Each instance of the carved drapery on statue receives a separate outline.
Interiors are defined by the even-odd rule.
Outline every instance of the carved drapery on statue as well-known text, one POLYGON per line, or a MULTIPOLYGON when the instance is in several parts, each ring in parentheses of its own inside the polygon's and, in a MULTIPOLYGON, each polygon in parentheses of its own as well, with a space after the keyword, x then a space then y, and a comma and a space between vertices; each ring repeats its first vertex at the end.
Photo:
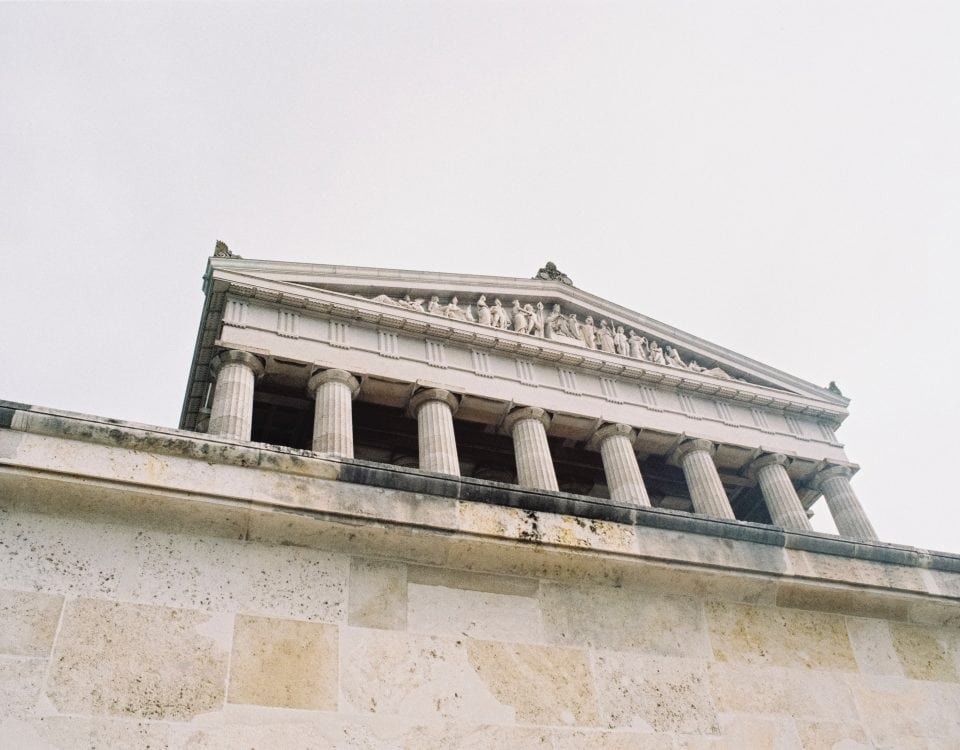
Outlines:
POLYGON ((445 304, 437 294, 426 298, 412 298, 408 293, 400 299, 381 294, 371 298, 374 302, 454 320, 556 341, 613 354, 729 380, 735 379, 720 367, 704 367, 692 358, 687 361, 673 345, 650 339, 633 329, 625 330, 625 326, 601 318, 597 324, 591 314, 581 322, 575 313, 564 313, 559 303, 553 303, 548 312, 541 300, 533 303, 512 299, 506 306, 499 297, 489 301, 486 294, 480 295, 475 302, 462 305, 457 295, 451 295, 445 304))

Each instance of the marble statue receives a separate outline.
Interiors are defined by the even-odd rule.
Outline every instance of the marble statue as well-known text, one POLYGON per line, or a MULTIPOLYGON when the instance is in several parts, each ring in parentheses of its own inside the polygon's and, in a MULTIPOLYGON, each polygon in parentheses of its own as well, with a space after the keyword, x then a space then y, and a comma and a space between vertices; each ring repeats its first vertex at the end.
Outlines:
POLYGON ((442 316, 444 314, 441 306, 439 302, 439 296, 433 295, 430 300, 427 306, 427 311, 429 314, 442 316))
POLYGON ((509 317, 503 308, 500 299, 496 298, 490 310, 491 314, 491 322, 494 327, 504 330, 508 329, 510 324, 509 317))
POLYGON ((665 346, 665 356, 666 364, 674 367, 685 368, 686 366, 676 349, 669 345, 665 346))
POLYGON ((477 322, 488 327, 492 325, 492 317, 490 309, 486 302, 486 295, 481 295, 476 304, 477 312, 477 322))
POLYGON ((614 346, 617 354, 625 356, 629 356, 629 349, 627 337, 624 332, 623 326, 618 326, 613 338, 614 342, 614 346))
POLYGON ((688 365, 688 369, 692 371, 697 373, 701 373, 706 372, 706 368, 702 367, 697 361, 696 359, 692 359, 688 365))
POLYGON ((465 311, 459 307, 457 296, 453 296, 450 301, 444 309, 444 315, 451 319, 469 322, 475 322, 469 308, 465 311))
POLYGON ((543 306, 539 301, 536 311, 533 306, 528 303, 522 307, 527 317, 527 333, 534 336, 543 337, 544 333, 543 306))
POLYGON ((609 327, 608 322, 604 319, 602 319, 599 327, 596 332, 597 348, 606 353, 615 353, 615 348, 614 339, 609 327))
POLYGON ((662 365, 666 365, 666 362, 663 351, 657 341, 653 340, 649 342, 649 357, 651 362, 662 365))
POLYGON ((567 276, 558 270, 556 266, 553 262, 548 261, 545 266, 541 268, 533 278, 537 279, 552 280, 557 280, 567 285, 573 285, 572 280, 567 276))
POLYGON ((420 312, 426 312, 423 305, 424 299, 419 297, 415 300, 411 299, 410 295, 406 294, 402 299, 397 301, 398 305, 404 308, 420 312))
POLYGON ((554 304, 550 313, 546 318, 545 327, 550 337, 558 335, 573 338, 577 338, 571 329, 569 319, 563 315, 559 304, 554 304))
POLYGON ((592 316, 588 316, 580 327, 580 333, 583 343, 590 349, 597 349, 596 334, 596 329, 594 325, 592 316))
POLYGON ((511 319, 514 331, 518 333, 526 333, 528 322, 525 313, 518 300, 515 299, 512 304, 511 315, 511 319))
POLYGON ((646 341, 645 337, 638 336, 635 330, 631 329, 628 338, 628 348, 629 356, 639 359, 648 359, 644 348, 646 341))

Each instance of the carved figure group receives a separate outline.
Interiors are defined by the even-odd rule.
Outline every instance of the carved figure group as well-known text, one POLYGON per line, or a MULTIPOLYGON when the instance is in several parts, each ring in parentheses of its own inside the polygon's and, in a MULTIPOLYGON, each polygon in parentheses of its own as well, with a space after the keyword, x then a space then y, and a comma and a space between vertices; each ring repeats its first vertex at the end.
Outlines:
POLYGON ((543 302, 521 304, 518 299, 513 299, 509 309, 505 309, 499 297, 488 304, 486 295, 481 295, 473 306, 461 307, 456 295, 444 306, 437 295, 433 295, 425 307, 423 298, 411 299, 409 294, 398 300, 382 294, 373 298, 374 301, 459 321, 470 322, 502 330, 508 330, 531 336, 575 343, 590 349, 633 358, 729 380, 734 379, 720 367, 706 368, 693 359, 686 363, 678 350, 671 345, 648 339, 632 329, 626 334, 623 326, 612 324, 602 318, 597 326, 590 314, 580 323, 575 313, 563 314, 560 304, 553 304, 549 313, 545 313, 543 302))

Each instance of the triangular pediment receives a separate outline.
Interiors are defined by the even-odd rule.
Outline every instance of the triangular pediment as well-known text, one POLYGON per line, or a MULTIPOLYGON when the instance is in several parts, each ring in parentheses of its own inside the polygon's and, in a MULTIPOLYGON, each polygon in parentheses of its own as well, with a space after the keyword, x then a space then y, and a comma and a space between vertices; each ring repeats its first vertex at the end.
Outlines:
MULTIPOLYGON (((378 314, 387 321, 399 318, 433 332, 449 325, 454 338, 461 339, 470 332, 479 340, 500 339, 497 346, 515 345, 520 352, 530 351, 530 344, 563 362, 609 360, 609 367, 640 368, 647 374, 661 374, 665 382, 686 381, 709 393, 743 385, 819 401, 841 411, 848 402, 842 396, 555 279, 532 279, 223 258, 212 258, 210 275, 221 284, 259 286, 279 300, 308 295, 328 299, 342 314, 353 303, 358 318, 372 320, 378 314)), ((758 394, 760 404, 768 399, 758 394)))

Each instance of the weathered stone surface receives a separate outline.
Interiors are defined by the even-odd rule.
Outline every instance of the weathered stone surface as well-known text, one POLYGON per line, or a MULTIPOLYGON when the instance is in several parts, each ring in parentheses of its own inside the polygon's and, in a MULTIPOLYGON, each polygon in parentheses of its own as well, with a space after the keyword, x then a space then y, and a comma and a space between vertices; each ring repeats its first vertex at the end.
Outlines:
POLYGON ((469 641, 467 647, 470 661, 481 678, 502 704, 514 707, 517 722, 527 724, 596 725, 598 718, 596 701, 590 667, 586 652, 578 649, 484 641, 469 641))
POLYGON ((539 581, 533 578, 499 575, 447 568, 410 565, 408 569, 408 579, 410 583, 428 586, 436 586, 516 596, 536 596, 539 589, 539 581))
POLYGON ((846 621, 848 634, 860 673, 867 674, 903 676, 903 668, 893 643, 889 624, 883 620, 849 617, 846 621))
POLYGON ((534 598, 444 587, 410 584, 408 588, 408 629, 414 632, 522 642, 543 642, 543 630, 538 603, 534 598))
POLYGON ((176 726, 159 722, 67 716, 42 716, 32 719, 0 721, 0 746, 11 748, 28 748, 32 750, 73 750, 77 748, 171 748, 178 747, 176 726))
POLYGON ((654 657, 639 653, 619 652, 599 652, 594 657, 594 668, 602 724, 611 728, 625 727, 643 731, 712 735, 718 732, 717 715, 710 692, 710 687, 704 660, 667 657, 654 657))
POLYGON ((670 750, 674 747, 672 734, 651 734, 634 732, 593 730, 563 731, 555 730, 551 736, 553 750, 582 750, 586 748, 593 750, 670 750))
POLYGON ((838 721, 857 721, 856 708, 849 687, 836 673, 820 670, 751 666, 741 664, 713 663, 707 667, 713 701, 719 712, 770 715, 783 715, 798 718, 838 721))
POLYGON ((847 634, 844 617, 833 614, 715 602, 708 602, 705 608, 715 660, 749 664, 854 671, 857 667, 847 634))
POLYGON ((0 654, 24 656, 47 656, 51 650, 63 602, 63 597, 40 593, 0 590, 0 654))
POLYGON ((337 709, 338 673, 338 633, 337 626, 311 622, 237 615, 235 625, 227 700, 232 703, 244 703, 290 708, 332 710, 337 709))
POLYGON ((559 644, 585 646, 597 649, 636 650, 654 654, 708 658, 711 652, 700 602, 692 598, 654 594, 626 587, 596 586, 574 586, 545 582, 540 589, 545 633, 548 640, 559 644))
POLYGON ((552 748, 550 731, 542 728, 487 725, 465 725, 456 723, 439 726, 418 726, 404 736, 402 746, 403 750, 447 750, 452 747, 461 750, 489 750, 493 748, 507 748, 519 750, 544 750, 552 748))
POLYGON ((0 657, 0 716, 18 716, 26 714, 35 706, 41 690, 46 666, 46 659, 0 657))
POLYGON ((853 692, 862 726, 871 742, 881 747, 928 747, 927 740, 948 741, 947 745, 960 746, 960 702, 955 684, 923 683, 895 677, 879 676, 854 676, 848 678, 853 692))
MULTIPOLYGON (((937 631, 928 628, 900 623, 891 623, 890 627, 892 642, 907 677, 918 680, 946 682, 958 682, 958 664, 955 656, 942 640, 937 637, 937 631)), ((944 634, 944 642, 948 636, 953 640, 957 636, 944 634)))
POLYGON ((313 549, 150 532, 139 535, 135 543, 135 551, 139 566, 137 578, 131 589, 133 598, 151 603, 223 611, 234 611, 330 622, 342 622, 346 613, 347 557, 313 549))
POLYGON ((230 637, 223 632, 223 624, 208 614, 191 610, 86 599, 66 603, 54 653, 47 691, 55 706, 64 713, 127 716, 155 719, 184 720, 222 706, 227 662, 225 643, 230 637))
POLYGON ((865 731, 855 722, 847 723, 797 720, 795 723, 802 747, 806 749, 814 750, 818 748, 833 748, 837 750, 869 750, 873 746, 869 744, 865 731))
POLYGON ((390 716, 400 716, 413 723, 433 724, 444 718, 456 718, 475 723, 513 723, 514 710, 496 699, 468 658, 466 640, 434 637, 384 630, 348 628, 341 631, 341 710, 390 716))
POLYGON ((397 563, 360 558, 352 558, 350 562, 348 623, 353 626, 403 630, 407 627, 407 566, 397 563))

